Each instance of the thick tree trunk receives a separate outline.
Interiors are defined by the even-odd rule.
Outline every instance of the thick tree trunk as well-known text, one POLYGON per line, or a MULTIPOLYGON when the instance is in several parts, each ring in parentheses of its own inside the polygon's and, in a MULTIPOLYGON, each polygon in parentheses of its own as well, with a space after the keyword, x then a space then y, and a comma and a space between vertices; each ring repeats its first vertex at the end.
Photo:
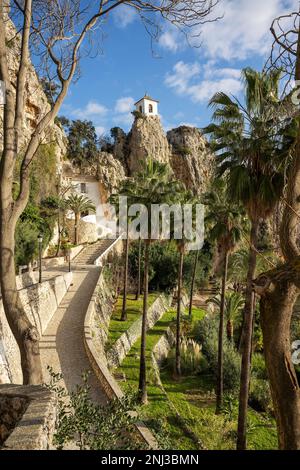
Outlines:
POLYGON ((199 255, 199 250, 196 251, 195 257, 193 271, 191 283, 190 293, 189 306, 189 316, 190 318, 192 314, 193 298, 194 290, 196 274, 197 267, 199 255))
POLYGON ((145 240, 144 271, 144 286, 143 309, 142 323, 141 340, 140 365, 139 382, 139 399, 142 404, 147 404, 147 399, 146 376, 146 336, 147 322, 148 300, 148 286, 149 278, 148 280, 149 264, 149 258, 150 244, 149 240, 145 240))
POLYGON ((39 384, 43 382, 42 371, 39 350, 39 335, 36 327, 31 324, 22 305, 17 288, 16 283, 14 259, 14 225, 8 222, 3 215, 5 212, 1 206, 0 241, 0 273, 2 300, 7 320, 18 345, 20 351, 23 380, 23 384, 39 384))
POLYGON ((254 311, 253 296, 253 280, 255 275, 256 263, 256 249, 258 233, 258 221, 253 220, 252 223, 250 241, 249 262, 245 300, 244 317, 242 348, 241 374, 240 381, 239 406, 238 423, 237 450, 246 450, 246 445, 247 412, 250 380, 251 358, 252 332, 254 311))
POLYGON ((228 250, 225 254, 224 263, 222 281, 221 297, 220 312, 219 324, 218 341, 218 366, 217 375, 216 398, 216 414, 220 414, 223 403, 223 346, 224 324, 225 298, 226 292, 226 286, 228 266, 228 250))
POLYGON ((300 292, 294 284, 285 280, 280 280, 271 284, 261 297, 260 304, 260 314, 264 343, 264 352, 269 379, 275 414, 278 431, 279 448, 285 450, 300 450, 300 390, 291 357, 290 330, 291 319, 295 302, 300 292))
POLYGON ((141 259, 142 241, 140 237, 139 242, 138 260, 138 274, 137 287, 136 296, 136 300, 138 300, 141 294, 141 259))
POLYGON ((181 375, 181 368, 180 345, 180 339, 181 313, 182 291, 182 285, 183 267, 184 251, 181 247, 180 252, 178 271, 178 278, 177 301, 177 306, 176 329, 176 341, 175 364, 175 375, 180 378, 181 375))
POLYGON ((127 230, 127 234, 125 244, 125 255, 124 272, 124 276, 123 295, 122 308, 121 317, 121 321, 126 321, 127 319, 127 297, 128 277, 128 264, 129 244, 129 239, 128 228, 127 230))

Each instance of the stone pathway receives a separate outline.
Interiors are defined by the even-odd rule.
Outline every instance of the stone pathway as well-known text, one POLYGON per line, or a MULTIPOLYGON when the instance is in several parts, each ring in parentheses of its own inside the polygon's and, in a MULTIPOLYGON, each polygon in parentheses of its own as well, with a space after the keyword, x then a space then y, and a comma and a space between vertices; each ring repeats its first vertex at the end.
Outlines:
MULTIPOLYGON (((81 379, 82 373, 91 369, 90 363, 86 354, 83 341, 84 321, 85 315, 93 292, 99 277, 100 267, 85 266, 77 267, 73 270, 73 281, 70 287, 44 333, 40 342, 40 349, 44 378, 45 382, 49 380, 49 374, 47 370, 47 366, 51 366, 55 372, 60 372, 63 376, 64 385, 68 391, 74 390, 77 384, 82 383, 81 379)), ((91 398, 98 403, 105 403, 105 397, 93 372, 90 373, 89 380, 89 384, 91 388, 91 398)))

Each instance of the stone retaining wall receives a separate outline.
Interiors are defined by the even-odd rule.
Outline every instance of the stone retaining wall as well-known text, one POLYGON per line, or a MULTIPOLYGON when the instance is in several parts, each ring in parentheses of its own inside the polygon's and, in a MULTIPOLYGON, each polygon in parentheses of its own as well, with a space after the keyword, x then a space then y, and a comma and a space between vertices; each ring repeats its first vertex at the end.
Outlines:
POLYGON ((57 402, 54 394, 43 386, 0 385, 0 424, 0 442, 4 442, 0 450, 47 450, 51 444, 55 428, 57 409, 57 402))
MULTIPOLYGON (((101 294, 101 290, 105 284, 102 274, 100 274, 99 280, 92 297, 85 317, 84 326, 84 343, 86 352, 92 367, 108 400, 115 399, 120 399, 123 395, 123 393, 117 382, 111 374, 107 366, 107 363, 104 352, 104 343, 99 346, 99 337, 95 339, 94 332, 94 322, 99 320, 99 314, 106 325, 109 320, 109 316, 107 319, 107 309, 101 305, 101 295, 103 296, 102 300, 106 298, 105 290, 101 294)), ((148 428, 142 423, 142 422, 136 425, 137 433, 145 444, 149 447, 153 449, 157 448, 157 442, 148 428)))
MULTIPOLYGON (((40 284, 37 283, 19 291, 22 302, 29 319, 38 329, 39 334, 43 333, 56 310, 67 291, 72 281, 72 273, 65 273, 47 281, 45 281, 40 284)), ((0 383, 22 383, 22 376, 20 364, 20 357, 18 347, 7 322, 2 303, 0 298, 0 383)))
POLYGON ((176 338, 174 333, 170 327, 168 327, 165 333, 160 338, 154 347, 152 351, 152 356, 154 356, 156 362, 158 367, 160 368, 164 360, 167 358, 170 351, 175 343, 176 338))
MULTIPOLYGON (((126 332, 125 331, 106 354, 109 369, 110 368, 117 368, 122 362, 133 345, 141 336, 142 316, 132 324, 126 332)), ((161 294, 154 302, 148 310, 147 317, 147 330, 153 327, 155 324, 171 306, 172 299, 172 295, 167 295, 161 294)))

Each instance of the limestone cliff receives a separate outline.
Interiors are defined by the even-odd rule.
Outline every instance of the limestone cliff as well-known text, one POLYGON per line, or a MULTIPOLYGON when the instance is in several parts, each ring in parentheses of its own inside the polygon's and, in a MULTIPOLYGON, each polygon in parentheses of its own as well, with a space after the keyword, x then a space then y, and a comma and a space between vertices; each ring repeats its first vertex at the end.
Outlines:
POLYGON ((167 137, 170 147, 170 164, 176 177, 185 183, 186 187, 192 190, 196 194, 200 194, 206 191, 208 184, 213 173, 213 157, 208 147, 207 142, 204 138, 199 129, 187 126, 182 126, 171 130, 167 133, 167 137))
POLYGON ((97 178, 99 181, 101 186, 101 190, 104 192, 103 199, 106 200, 110 194, 117 192, 119 186, 121 181, 125 179, 125 171, 120 161, 115 158, 112 154, 105 152, 101 152, 99 155, 99 159, 97 169, 97 178))
MULTIPOLYGON (((50 108, 47 98, 44 92, 32 63, 29 64, 27 75, 25 94, 25 118, 23 122, 23 127, 22 138, 20 144, 21 149, 28 141, 37 124, 50 108)), ((19 64, 19 60, 21 42, 20 37, 11 21, 7 19, 6 26, 7 56, 10 75, 10 80, 15 90, 16 80, 19 64)), ((66 137, 64 132, 60 126, 53 124, 47 131, 42 143, 51 143, 55 142, 55 151, 57 162, 57 172, 61 174, 62 162, 63 158, 66 152, 66 137)), ((2 150, 3 142, 2 127, 3 119, 3 105, 0 108, 0 151, 2 150)))
POLYGON ((148 116, 142 115, 136 117, 129 135, 128 140, 129 151, 128 160, 128 166, 130 173, 138 170, 141 161, 145 161, 148 157, 150 157, 164 163, 169 163, 169 147, 167 139, 160 122, 159 116, 148 116))

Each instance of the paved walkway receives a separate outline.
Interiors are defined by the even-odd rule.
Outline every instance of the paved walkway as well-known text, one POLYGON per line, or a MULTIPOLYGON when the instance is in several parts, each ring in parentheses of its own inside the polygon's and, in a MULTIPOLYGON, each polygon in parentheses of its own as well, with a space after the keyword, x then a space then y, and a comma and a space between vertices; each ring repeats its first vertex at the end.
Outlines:
MULTIPOLYGON (((73 281, 69 289, 51 320, 40 341, 40 349, 44 378, 45 382, 50 378, 47 369, 48 364, 53 368, 54 372, 59 372, 63 374, 64 384, 67 390, 71 391, 75 389, 76 385, 82 383, 81 379, 82 373, 91 369, 90 363, 86 354, 83 341, 84 323, 85 316, 90 300, 98 279, 101 268, 90 265, 80 265, 73 264, 73 281)), ((89 379, 89 384, 91 388, 91 398, 96 402, 101 403, 105 403, 105 397, 93 372, 91 372, 89 379)))

